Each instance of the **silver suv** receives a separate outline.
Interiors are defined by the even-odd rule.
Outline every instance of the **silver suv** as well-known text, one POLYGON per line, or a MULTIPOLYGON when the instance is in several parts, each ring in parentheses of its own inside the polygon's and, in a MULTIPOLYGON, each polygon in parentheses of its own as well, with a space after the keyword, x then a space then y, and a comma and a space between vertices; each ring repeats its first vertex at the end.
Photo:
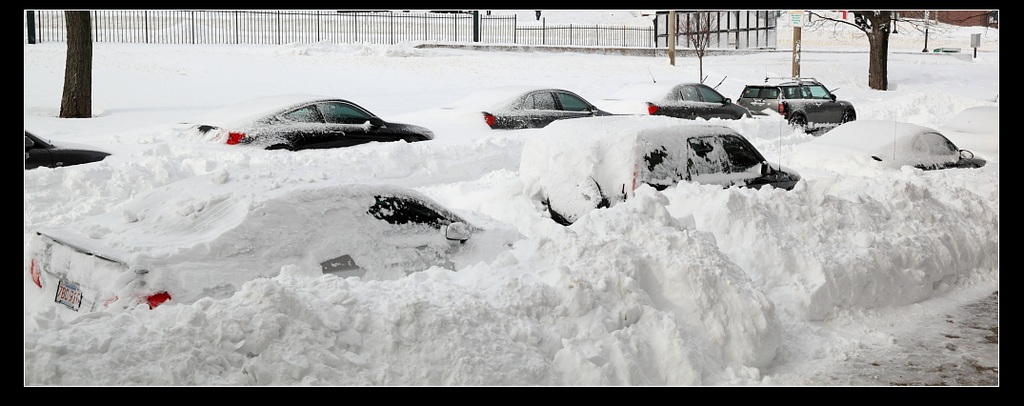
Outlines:
POLYGON ((849 101, 838 100, 834 94, 814 78, 766 78, 764 84, 746 85, 736 103, 746 108, 755 116, 782 115, 791 125, 798 126, 809 132, 823 132, 843 123, 856 120, 856 113, 853 105, 849 101))

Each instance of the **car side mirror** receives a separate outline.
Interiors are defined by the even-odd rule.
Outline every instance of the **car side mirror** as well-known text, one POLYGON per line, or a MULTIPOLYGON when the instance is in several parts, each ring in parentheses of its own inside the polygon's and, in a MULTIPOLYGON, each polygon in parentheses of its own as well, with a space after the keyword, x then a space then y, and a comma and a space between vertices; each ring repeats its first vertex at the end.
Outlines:
POLYGON ((833 102, 837 100, 837 99, 836 95, 832 94, 830 94, 830 98, 833 102))
POLYGON ((767 161, 761 161, 760 173, 762 176, 767 175, 773 172, 773 171, 770 165, 767 161))
POLYGON ((34 146, 34 142, 29 137, 25 136, 25 145, 26 151, 34 146))
POLYGON ((732 104, 733 102, 731 98, 725 98, 723 104, 732 104))
POLYGON ((469 239, 472 233, 470 227, 466 223, 460 222, 454 222, 446 226, 445 235, 448 240, 464 242, 469 239))
POLYGON ((377 128, 386 126, 384 120, 378 117, 372 117, 368 120, 371 126, 377 128))

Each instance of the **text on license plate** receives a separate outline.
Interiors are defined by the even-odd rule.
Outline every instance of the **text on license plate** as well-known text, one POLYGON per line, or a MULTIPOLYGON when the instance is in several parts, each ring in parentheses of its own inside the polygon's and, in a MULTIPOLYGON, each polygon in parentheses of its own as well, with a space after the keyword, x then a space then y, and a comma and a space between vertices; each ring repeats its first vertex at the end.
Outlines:
POLYGON ((78 311, 81 305, 82 299, 82 293, 80 288, 77 284, 61 279, 59 282, 55 298, 55 302, 60 303, 75 311, 78 311))

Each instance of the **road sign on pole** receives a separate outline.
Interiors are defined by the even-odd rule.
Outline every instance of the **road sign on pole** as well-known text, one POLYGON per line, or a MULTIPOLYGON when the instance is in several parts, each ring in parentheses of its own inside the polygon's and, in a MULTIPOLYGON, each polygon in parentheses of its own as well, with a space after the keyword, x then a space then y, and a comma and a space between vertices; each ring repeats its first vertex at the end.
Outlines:
POLYGON ((802 27, 803 23, 804 11, 790 11, 791 27, 802 27))

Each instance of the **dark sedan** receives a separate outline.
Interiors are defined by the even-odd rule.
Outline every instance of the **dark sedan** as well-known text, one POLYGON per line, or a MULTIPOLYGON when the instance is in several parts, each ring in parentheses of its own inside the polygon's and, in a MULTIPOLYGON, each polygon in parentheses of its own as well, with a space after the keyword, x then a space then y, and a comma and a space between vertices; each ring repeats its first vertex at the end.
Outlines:
POLYGON ((222 142, 231 145, 249 145, 269 149, 302 150, 347 147, 372 142, 390 142, 399 141, 412 142, 432 140, 434 136, 432 131, 421 126, 386 121, 351 101, 329 97, 305 95, 276 95, 252 100, 223 108, 191 122, 187 131, 197 134, 200 138, 222 142))
POLYGON ((52 168, 96 162, 105 159, 110 153, 94 149, 90 147, 69 143, 57 143, 43 139, 25 130, 25 169, 32 169, 40 167, 47 167, 52 168))
POLYGON ((511 129, 542 128, 557 120, 609 115, 611 114, 598 108, 578 94, 564 89, 523 86, 508 86, 489 89, 474 93, 445 109, 475 110, 481 112, 483 121, 492 129, 511 129))
POLYGON ((598 106, 607 111, 618 114, 660 115, 686 119, 710 119, 714 118, 727 119, 739 119, 752 116, 746 108, 737 104, 714 89, 701 83, 661 83, 653 82, 629 85, 619 90, 608 98, 601 100, 598 106))

